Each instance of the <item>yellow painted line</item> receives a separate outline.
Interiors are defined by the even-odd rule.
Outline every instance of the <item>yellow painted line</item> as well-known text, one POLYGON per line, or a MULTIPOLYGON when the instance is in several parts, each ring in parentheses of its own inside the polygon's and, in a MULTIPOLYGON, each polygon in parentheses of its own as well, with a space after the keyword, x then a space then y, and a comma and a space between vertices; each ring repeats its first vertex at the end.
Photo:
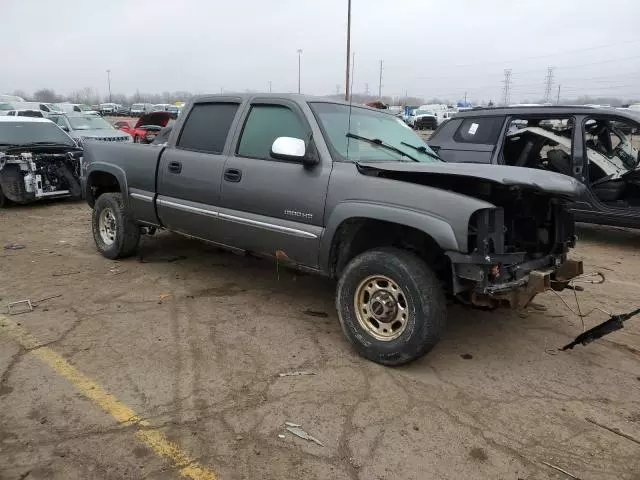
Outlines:
POLYGON ((178 469, 182 475, 193 480, 218 480, 216 474, 210 469, 198 463, 177 444, 169 440, 160 430, 152 428, 149 422, 140 418, 136 412, 98 385, 95 381, 83 374, 52 349, 45 346, 22 327, 6 317, 0 315, 0 333, 6 334, 68 381, 84 396, 99 406, 119 423, 125 425, 136 425, 141 427, 136 433, 136 437, 143 442, 159 456, 168 460, 178 469))

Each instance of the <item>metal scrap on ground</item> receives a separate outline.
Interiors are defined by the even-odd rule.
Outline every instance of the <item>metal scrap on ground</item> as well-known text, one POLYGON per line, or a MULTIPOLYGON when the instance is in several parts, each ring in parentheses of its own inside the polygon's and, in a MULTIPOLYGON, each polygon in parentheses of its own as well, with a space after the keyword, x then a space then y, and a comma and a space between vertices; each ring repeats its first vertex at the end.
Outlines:
POLYGON ((279 377, 302 376, 311 375, 316 375, 316 373, 315 372, 307 371, 294 371, 292 372, 287 372, 279 373, 278 376, 279 377))
POLYGON ((299 426, 294 427, 292 426, 286 426, 286 430, 300 438, 313 442, 319 445, 324 447, 324 444, 319 440, 313 436, 309 434, 303 429, 299 426))

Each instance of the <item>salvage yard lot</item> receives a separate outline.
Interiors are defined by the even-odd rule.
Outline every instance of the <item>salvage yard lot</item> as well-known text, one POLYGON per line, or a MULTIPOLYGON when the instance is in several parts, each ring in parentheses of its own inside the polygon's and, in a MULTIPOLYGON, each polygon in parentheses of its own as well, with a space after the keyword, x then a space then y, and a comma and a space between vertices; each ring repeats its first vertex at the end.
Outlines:
MULTIPOLYGON (((582 479, 640 479, 640 444, 586 420, 590 419, 640 440, 640 317, 629 321, 626 328, 592 344, 563 354, 553 351, 580 333, 581 324, 554 295, 542 295, 525 312, 487 312, 452 306, 444 340, 423 359, 403 368, 386 368, 361 359, 345 342, 334 310, 334 282, 286 270, 264 260, 228 254, 206 244, 165 233, 142 239, 139 258, 110 262, 96 252, 91 234, 90 209, 83 203, 54 202, 0 210, 0 479, 179 478, 181 471, 193 478, 250 479, 560 479, 569 477, 541 462, 557 466, 582 479), (33 312, 3 317, 9 302, 28 298, 33 301, 56 296, 37 304, 33 312), (284 421, 298 422, 325 446, 299 439, 285 430, 284 421), (116 418, 127 406, 140 420, 116 418), (309 371, 316 375, 280 377, 279 373, 309 371), (24 245, 24 249, 1 249, 8 244, 24 245), (102 401, 91 391, 111 394, 102 401), (36 344, 23 340, 28 333, 36 344)), ((584 260, 586 271, 600 270, 608 277, 604 285, 585 285, 579 296, 583 313, 597 306, 612 312, 624 312, 640 306, 640 232, 581 226, 579 244, 572 257, 584 260)), ((597 311, 586 319, 588 327, 605 320, 604 315, 597 311)), ((568 290, 560 295, 570 303, 574 294, 568 290)))

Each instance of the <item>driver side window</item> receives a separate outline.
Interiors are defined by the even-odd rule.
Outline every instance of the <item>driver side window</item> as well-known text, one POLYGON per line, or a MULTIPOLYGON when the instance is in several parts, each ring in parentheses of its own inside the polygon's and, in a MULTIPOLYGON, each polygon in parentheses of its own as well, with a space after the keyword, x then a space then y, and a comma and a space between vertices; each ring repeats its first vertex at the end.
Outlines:
POLYGON ((308 141, 307 129, 301 119, 290 108, 280 105, 268 105, 253 105, 246 120, 237 150, 238 156, 267 160, 271 160, 271 147, 277 137, 292 137, 308 141))

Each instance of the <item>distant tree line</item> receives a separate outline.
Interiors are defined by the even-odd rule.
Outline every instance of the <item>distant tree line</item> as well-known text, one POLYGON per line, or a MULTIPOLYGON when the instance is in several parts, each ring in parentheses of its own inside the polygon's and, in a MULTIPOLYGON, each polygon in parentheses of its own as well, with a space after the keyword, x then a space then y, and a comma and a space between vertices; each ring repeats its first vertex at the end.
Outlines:
MULTIPOLYGON (((21 90, 17 90, 12 93, 30 101, 36 101, 50 103, 70 102, 92 105, 109 102, 109 97, 100 94, 91 87, 86 87, 65 95, 57 94, 53 89, 43 88, 29 94, 21 90)), ((135 103, 150 103, 154 104, 165 103, 173 104, 178 101, 187 101, 193 97, 192 93, 184 91, 158 93, 154 94, 137 92, 131 96, 120 93, 111 94, 111 102, 128 106, 135 103)), ((435 98, 425 100, 424 98, 408 96, 384 96, 380 99, 388 105, 418 106, 425 104, 437 104, 456 105, 456 100, 435 98)), ((630 100, 626 100, 616 97, 593 97, 584 95, 575 99, 561 99, 560 104, 570 105, 596 104, 617 107, 637 102, 630 100)), ((362 104, 377 100, 377 96, 358 93, 353 93, 352 98, 353 103, 362 104)), ((524 99, 521 103, 545 103, 540 99, 532 100, 524 99)), ((345 95, 326 95, 327 98, 343 100, 345 95)), ((481 106, 492 106, 491 102, 473 102, 481 106)), ((240 93, 233 91, 226 91, 223 93, 240 93)), ((250 93, 249 89, 244 92, 250 93)))

